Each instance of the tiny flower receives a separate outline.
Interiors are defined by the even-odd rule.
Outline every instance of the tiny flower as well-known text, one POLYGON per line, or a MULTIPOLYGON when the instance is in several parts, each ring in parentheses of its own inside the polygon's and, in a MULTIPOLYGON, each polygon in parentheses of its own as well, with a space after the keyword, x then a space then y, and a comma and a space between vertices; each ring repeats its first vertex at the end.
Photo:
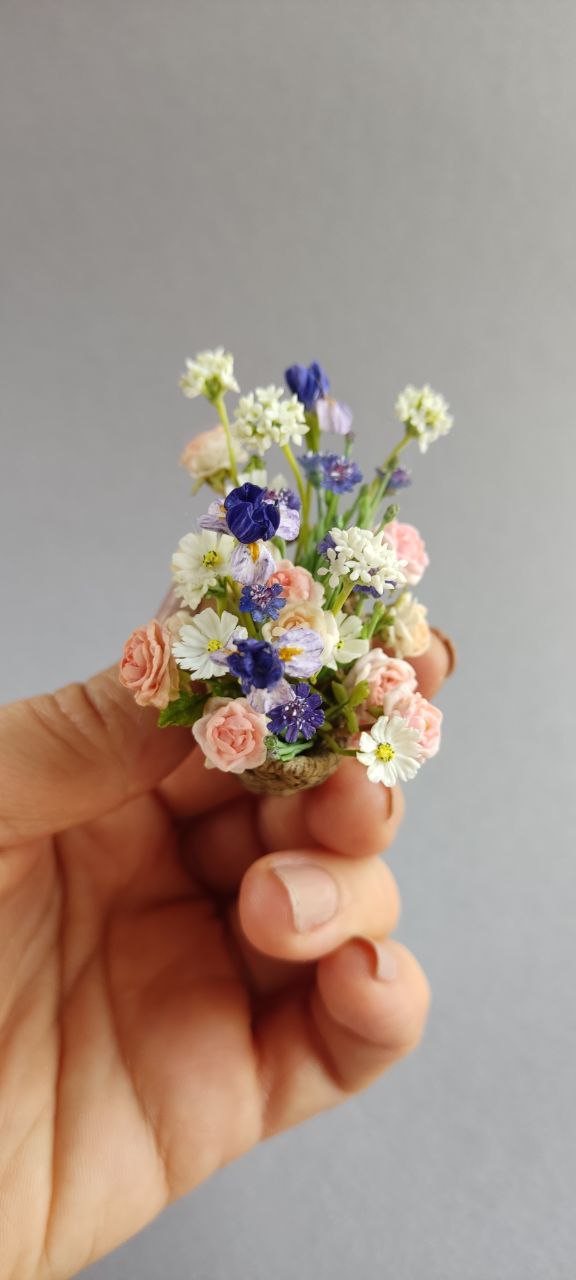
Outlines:
POLYGON ((332 454, 317 454, 309 453, 299 459, 311 482, 321 488, 337 494, 342 494, 348 492, 356 485, 362 481, 362 473, 356 462, 343 456, 332 454))
POLYGON ((422 696, 419 692, 415 691, 401 696, 397 694, 388 695, 385 705, 385 713, 400 716, 410 727, 418 731, 418 743, 422 760, 430 759, 437 754, 440 746, 443 715, 441 710, 422 696))
POLYGON ((161 625, 157 619, 152 619, 147 625, 134 631, 125 644, 119 670, 120 681, 133 695, 138 705, 163 709, 178 696, 179 681, 177 668, 171 656, 171 634, 167 627, 161 625))
POLYGON ((403 467, 397 467, 392 473, 388 485, 388 489, 392 491, 399 491, 408 488, 412 483, 410 471, 403 467))
POLYGON ((254 710, 244 698, 231 699, 215 698, 206 703, 205 713, 193 726, 192 733, 205 755, 207 767, 238 774, 248 769, 256 768, 265 762, 267 754, 265 740, 269 733, 265 716, 254 710))
POLYGON ((247 483, 229 492, 223 503, 229 532, 241 542, 247 544, 270 539, 276 534, 280 521, 280 511, 277 503, 266 500, 266 491, 251 483, 247 483))
POLYGON ((324 610, 312 600, 292 600, 282 610, 276 623, 266 623, 263 627, 263 634, 267 640, 276 641, 286 630, 303 627, 318 633, 322 638, 324 645, 322 656, 322 665, 330 666, 339 638, 338 627, 333 613, 324 610))
POLYGON ((427 608, 408 592, 400 597, 398 604, 394 607, 393 620, 386 637, 387 647, 391 648, 396 656, 402 658, 419 656, 428 650, 430 642, 430 632, 427 620, 427 608))
POLYGON ((369 780, 375 783, 381 782, 391 788, 398 781, 406 781, 414 777, 421 764, 418 730, 410 727, 397 714, 390 717, 384 715, 379 718, 368 732, 361 732, 356 758, 366 767, 369 780))
POLYGON ((305 410, 312 411, 329 389, 329 380, 321 367, 317 362, 313 362, 307 367, 301 364, 290 366, 285 372, 285 380, 290 390, 304 406, 305 410))
POLYGON ((319 555, 326 555, 327 551, 331 549, 335 549, 335 541, 330 532, 328 532, 317 544, 316 550, 319 555))
POLYGON ((266 495, 266 499, 270 501, 275 501, 286 506, 291 510, 295 510, 299 511, 301 507, 301 503, 299 495, 294 490, 282 484, 278 487, 273 485, 267 489, 266 495))
POLYGON ((330 397, 326 397, 317 403, 316 410, 319 425, 321 430, 325 432, 331 432, 338 435, 347 435, 351 430, 353 414, 349 406, 330 397))
MULTIPOLYGON (((181 456, 180 462, 195 481, 202 481, 221 471, 229 472, 230 462, 225 432, 223 426, 217 426, 201 432, 188 442, 181 456)), ((240 441, 233 441, 233 447, 237 463, 241 464, 246 461, 247 455, 240 441)))
POLYGON ((297 601, 310 601, 317 605, 321 605, 325 595, 323 586, 314 579, 310 571, 285 559, 281 559, 277 564, 274 572, 269 580, 270 584, 275 583, 280 584, 287 597, 287 603, 291 604, 297 601))
POLYGON ((443 435, 448 434, 453 424, 453 418, 449 412, 449 406, 442 395, 433 391, 427 383, 421 390, 409 384, 398 397, 395 408, 396 415, 405 427, 410 429, 418 439, 420 452, 426 452, 430 444, 443 435))
POLYGON ((283 677, 284 667, 275 647, 266 641, 248 638, 238 642, 235 652, 228 657, 227 665, 229 670, 240 682, 244 695, 252 689, 270 689, 283 677))
POLYGON ((172 573, 177 597, 194 610, 209 590, 217 585, 218 581, 229 573, 232 553, 234 546, 233 539, 227 535, 219 536, 213 531, 202 530, 200 534, 189 533, 182 538, 172 560, 172 573))
POLYGON ((383 533, 386 540, 394 551, 398 559, 402 564, 406 582, 410 585, 415 585, 420 581, 429 562, 424 542, 418 531, 413 525, 392 520, 384 526, 383 533))
POLYGON ((250 586, 261 585, 266 583, 275 570, 276 564, 274 557, 266 544, 258 542, 247 545, 238 543, 234 549, 230 561, 230 574, 237 583, 250 586))
POLYGON ((264 388, 259 388, 240 399, 235 411, 234 430, 237 436, 249 443, 252 449, 262 454, 274 444, 284 447, 292 443, 300 445, 304 436, 308 430, 303 407, 295 395, 288 399, 283 398, 282 389, 271 386, 264 388))
POLYGON ((297 677, 310 677, 317 674, 323 664, 324 641, 322 636, 317 632, 305 627, 295 627, 287 630, 276 637, 274 643, 279 657, 284 665, 284 669, 287 674, 297 677))
POLYGON ((402 698, 413 693, 416 688, 416 675, 414 669, 409 663, 386 654, 378 647, 370 650, 358 660, 346 675, 344 682, 346 689, 351 690, 358 684, 367 682, 369 689, 367 702, 375 707, 383 707, 389 714, 392 703, 387 699, 402 698))
POLYGON ((310 691, 310 686, 305 683, 299 683, 292 687, 293 693, 291 700, 274 708, 268 716, 269 731, 278 736, 282 734, 287 742, 295 743, 300 735, 309 742, 323 723, 325 718, 320 694, 310 691))
POLYGON ((220 347, 212 351, 205 351, 197 354, 194 360, 186 359, 186 370, 180 380, 180 386, 187 399, 203 395, 213 402, 227 391, 239 391, 239 386, 233 375, 234 364, 233 356, 220 347))
POLYGON ((266 584, 245 586, 241 594, 239 605, 240 611, 251 614, 255 622, 261 623, 269 619, 276 620, 286 600, 286 594, 282 585, 277 581, 268 580, 266 584))
POLYGON ((352 584, 371 587, 380 594, 404 583, 404 576, 401 565, 385 538, 383 532, 375 533, 369 530, 355 527, 345 530, 333 527, 330 532, 335 546, 329 547, 326 553, 329 563, 329 567, 321 567, 318 571, 318 575, 329 575, 328 581, 331 587, 337 587, 341 579, 348 579, 352 584))
POLYGON ((247 637, 247 630, 239 625, 237 617, 226 611, 219 617, 214 609, 209 608, 202 611, 188 623, 181 627, 178 641, 173 644, 172 651, 179 667, 192 673, 196 678, 205 680, 222 674, 222 667, 226 661, 230 646, 247 637))
POLYGON ((363 625, 362 619, 354 614, 346 614, 341 611, 336 618, 339 634, 339 639, 336 645, 332 659, 327 665, 333 669, 337 668, 335 664, 344 665, 354 662, 369 652, 370 642, 361 636, 363 625))

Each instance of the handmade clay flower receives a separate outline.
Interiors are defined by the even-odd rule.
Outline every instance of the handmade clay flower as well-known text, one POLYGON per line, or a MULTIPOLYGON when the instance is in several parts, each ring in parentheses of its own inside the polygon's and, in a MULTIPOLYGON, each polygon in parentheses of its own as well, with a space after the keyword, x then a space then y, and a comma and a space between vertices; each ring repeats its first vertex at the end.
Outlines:
POLYGON ((153 706, 159 709, 165 708, 171 700, 178 696, 178 671, 171 655, 171 632, 154 618, 146 626, 136 629, 125 644, 120 666, 120 681, 133 695, 137 703, 142 706, 153 706))
MULTIPOLYGON (((195 481, 199 481, 207 479, 221 471, 228 472, 230 467, 230 461, 225 432, 223 426, 216 426, 200 433, 189 441, 182 453, 180 460, 181 464, 195 481)), ((232 443, 237 464, 242 465, 246 460, 247 454, 240 442, 236 441, 232 443)))
POLYGON ((424 543, 419 532, 413 525, 393 520, 385 525, 383 532, 385 539, 392 548, 401 564, 406 582, 410 585, 418 585, 429 563, 429 560, 424 543))
POLYGON ((326 374, 317 362, 313 362, 307 367, 301 364, 294 364, 285 371, 285 380, 290 390, 304 406, 305 410, 310 411, 314 409, 321 398, 325 395, 329 388, 329 382, 326 374))
POLYGON ((214 698, 208 702, 204 715, 193 725, 192 734, 205 754, 207 767, 215 767, 222 771, 239 774, 247 770, 256 768, 264 763, 267 754, 265 740, 269 732, 265 716, 254 710, 244 698, 232 699, 214 698))
POLYGON ((375 722, 369 732, 361 732, 357 757, 360 763, 366 766, 369 780, 373 782, 381 782, 391 788, 398 781, 406 781, 414 777, 420 766, 421 760, 418 730, 410 727, 398 716, 389 717, 384 715, 375 722))

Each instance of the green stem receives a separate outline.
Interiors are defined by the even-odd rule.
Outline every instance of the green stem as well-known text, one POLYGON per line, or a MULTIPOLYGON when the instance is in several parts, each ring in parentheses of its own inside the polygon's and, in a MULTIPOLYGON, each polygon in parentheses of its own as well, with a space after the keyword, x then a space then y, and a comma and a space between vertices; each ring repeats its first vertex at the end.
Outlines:
POLYGON ((214 402, 219 418, 224 429, 229 457, 230 471, 231 476, 234 486, 238 488, 238 474, 229 420, 223 396, 220 394, 214 402))
POLYGON ((354 588, 355 583, 347 583, 342 589, 331 606, 331 612, 336 616, 352 592, 354 588))
POLYGON ((305 487, 300 470, 290 445, 288 444, 283 447, 283 452, 288 462, 295 477, 302 506, 302 523, 307 527, 308 520, 309 500, 309 496, 305 487))

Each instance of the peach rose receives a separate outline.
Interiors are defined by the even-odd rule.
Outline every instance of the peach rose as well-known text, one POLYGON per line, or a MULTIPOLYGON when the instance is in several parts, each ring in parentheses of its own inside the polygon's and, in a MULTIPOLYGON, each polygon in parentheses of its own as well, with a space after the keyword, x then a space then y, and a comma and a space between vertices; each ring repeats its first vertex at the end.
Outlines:
POLYGON ((418 691, 401 697, 390 695, 385 704, 385 714, 398 715, 408 722, 409 727, 417 729, 420 735, 419 743, 422 759, 432 758, 438 751, 440 746, 443 715, 440 709, 426 699, 418 691))
POLYGON ((265 624, 262 629, 263 637, 269 641, 274 640, 285 631, 297 627, 303 627, 317 632, 322 638, 324 642, 324 649, 322 655, 322 664, 330 662, 340 638, 337 624, 333 614, 325 611, 318 605, 309 600, 296 600, 286 604, 279 614, 277 621, 265 624))
POLYGON ((386 700, 390 695, 403 696, 411 694, 416 689, 416 675, 412 666, 403 660, 387 655, 380 649, 375 648, 357 661, 347 675, 344 684, 351 689, 363 681, 368 682, 370 692, 367 702, 378 707, 385 706, 386 700))
MULTIPOLYGON (((230 464, 225 432, 223 426, 218 426, 201 432, 188 442, 181 456, 180 462, 194 480, 201 481, 219 471, 229 471, 230 464)), ((241 464, 245 462, 247 455, 245 449, 235 440, 233 446, 237 462, 241 464)))
POLYGON ((288 604, 297 601, 309 601, 316 605, 321 605, 324 598, 324 587, 314 579, 311 573, 303 567, 294 564, 287 559, 283 559, 278 562, 277 568, 268 581, 268 585, 276 583, 280 584, 288 597, 288 604))
POLYGON ((384 526, 383 536, 395 552, 397 557, 403 564, 403 570, 408 585, 416 585, 421 579, 429 561, 424 542, 416 528, 410 524, 399 522, 394 520, 384 526))
POLYGON ((152 619, 147 625, 134 631, 125 645, 120 665, 119 675, 122 684, 131 691, 137 703, 142 706, 153 706, 161 710, 178 696, 179 680, 178 669, 171 655, 171 636, 169 630, 161 625, 157 619, 152 619))
POLYGON ((213 698, 206 704, 205 713, 193 726, 192 731, 206 758, 206 767, 215 767, 224 772, 240 773, 263 764, 266 759, 265 739, 269 733, 266 716, 253 710, 246 699, 213 698))

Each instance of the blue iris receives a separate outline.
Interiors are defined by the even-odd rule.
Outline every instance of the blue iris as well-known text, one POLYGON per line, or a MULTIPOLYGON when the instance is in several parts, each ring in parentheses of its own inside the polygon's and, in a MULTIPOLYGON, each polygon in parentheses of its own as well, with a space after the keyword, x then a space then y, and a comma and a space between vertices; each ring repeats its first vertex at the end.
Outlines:
POLYGON ((240 680, 243 693, 247 694, 253 689, 269 689, 279 682, 283 675, 284 666, 275 648, 265 640, 247 639, 238 641, 235 652, 228 657, 228 667, 231 673, 240 680))
POLYGON ((273 708, 268 717, 268 723, 272 733, 276 735, 282 734, 288 743, 295 743, 300 735, 307 740, 311 740, 323 723, 325 718, 322 706, 322 698, 318 693, 312 692, 308 683, 302 682, 293 686, 294 699, 273 708))
POLYGON ((272 538, 276 532, 280 523, 280 512, 278 504, 267 497, 267 490, 247 482, 231 491, 225 499, 226 522, 230 532, 238 541, 247 544, 272 538))
POLYGON ((304 406, 306 410, 311 411, 317 401, 325 396, 329 388, 329 381, 321 366, 315 361, 307 367, 300 364, 294 364, 285 371, 285 381, 292 392, 304 406))

